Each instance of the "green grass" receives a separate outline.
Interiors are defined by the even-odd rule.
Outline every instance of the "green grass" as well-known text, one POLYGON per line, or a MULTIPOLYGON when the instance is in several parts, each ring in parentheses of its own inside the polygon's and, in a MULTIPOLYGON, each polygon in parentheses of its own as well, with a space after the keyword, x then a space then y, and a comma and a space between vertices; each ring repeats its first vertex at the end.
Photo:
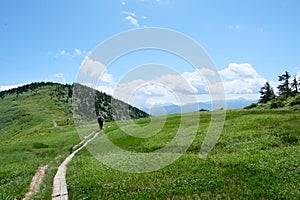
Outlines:
MULTIPOLYGON (((300 195, 300 131, 300 111, 286 109, 262 110, 257 109, 249 110, 227 111, 225 125, 218 142, 205 161, 199 158, 199 152, 209 126, 211 112, 201 112, 199 121, 199 113, 191 113, 183 115, 187 122, 183 125, 185 129, 199 124, 196 136, 185 154, 169 166, 157 171, 137 174, 118 171, 110 168, 95 159, 88 150, 84 149, 76 155, 68 166, 67 175, 67 181, 69 193, 69 199, 298 199, 300 195)), ((51 199, 53 178, 59 165, 70 152, 72 147, 93 130, 98 128, 97 123, 77 127, 78 134, 67 111, 70 105, 56 103, 51 95, 52 87, 46 86, 18 95, 9 95, 0 100, 0 199, 21 199, 29 189, 31 179, 40 166, 49 164, 45 177, 39 191, 32 199, 51 199)), ((116 122, 105 122, 104 132, 111 142, 123 149, 132 152, 147 153, 161 149, 170 143, 176 135, 180 122, 180 115, 175 114, 163 117, 156 117, 137 120, 132 123, 128 121, 116 122)), ((91 143, 90 146, 102 143, 91 143)))
MULTIPOLYGON (((97 161, 87 150, 80 152, 69 165, 67 175, 68 188, 71 199, 256 199, 298 199, 300 194, 300 146, 299 142, 300 136, 300 112, 274 110, 254 111, 228 111, 224 128, 219 141, 206 160, 200 159, 198 154, 210 121, 210 113, 201 113, 200 124, 196 138, 186 153, 179 159, 172 164, 158 171, 139 174, 128 173, 114 170, 97 161)), ((167 122, 160 133, 147 139, 128 136, 113 123, 107 125, 111 128, 106 128, 105 133, 113 143, 127 150, 139 152, 148 152, 164 146, 174 137, 174 128, 178 125, 179 115, 168 116, 167 122)), ((136 123, 142 126, 150 121, 142 119, 136 123)), ((194 114, 187 114, 192 120, 194 114)))
POLYGON ((58 121, 68 120, 70 117, 66 115, 62 108, 58 107, 51 99, 50 92, 52 87, 46 86, 39 89, 33 92, 29 92, 21 94, 17 97, 16 95, 9 95, 0 100, 0 191, 0 199, 22 199, 29 188, 32 178, 40 166, 50 164, 46 172, 46 178, 41 188, 43 188, 41 192, 44 199, 50 199, 52 191, 52 180, 59 164, 69 153, 72 146, 80 141, 73 124, 58 125, 57 127, 53 127, 53 120, 58 121))

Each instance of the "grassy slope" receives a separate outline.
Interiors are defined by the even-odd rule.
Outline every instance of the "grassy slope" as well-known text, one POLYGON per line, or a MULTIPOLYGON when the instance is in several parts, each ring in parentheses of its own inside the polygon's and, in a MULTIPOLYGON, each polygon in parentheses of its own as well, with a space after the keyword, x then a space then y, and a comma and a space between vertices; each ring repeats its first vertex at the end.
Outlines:
MULTIPOLYGON (((227 119, 219 142, 206 160, 199 159, 198 153, 210 120, 210 113, 201 114, 200 125, 197 136, 187 153, 171 165, 159 171, 141 174, 133 174, 116 171, 108 168, 99 162, 85 150, 79 153, 74 159, 68 168, 67 177, 70 199, 164 199, 168 198, 175 199, 214 199, 218 198, 235 199, 252 199, 256 198, 265 199, 298 199, 300 195, 300 157, 300 132, 300 113, 286 110, 255 110, 251 111, 227 111, 227 119)), ((172 132, 179 120, 179 115, 171 115, 168 120, 162 132, 147 140, 129 137, 117 128, 115 124, 105 124, 111 128, 106 128, 105 132, 116 145, 128 150, 142 152, 148 152, 162 147, 173 137, 172 132)), ((143 120, 139 124, 144 125, 150 122, 143 120)))
MULTIPOLYGON (((50 94, 54 86, 46 86, 33 91, 21 94, 17 97, 16 95, 9 95, 0 100, 0 199, 19 199, 25 196, 25 193, 29 190, 29 186, 32 178, 40 165, 50 164, 45 183, 52 185, 52 177, 53 177, 57 166, 65 156, 69 153, 70 149, 75 143, 79 142, 79 138, 75 130, 74 125, 69 125, 65 123, 69 118, 61 108, 55 104, 50 94), (52 122, 55 121, 58 125, 56 128, 52 122), (63 155, 56 160, 54 160, 59 155, 63 155)), ((50 198, 51 193, 51 189, 42 185, 43 194, 50 198)))

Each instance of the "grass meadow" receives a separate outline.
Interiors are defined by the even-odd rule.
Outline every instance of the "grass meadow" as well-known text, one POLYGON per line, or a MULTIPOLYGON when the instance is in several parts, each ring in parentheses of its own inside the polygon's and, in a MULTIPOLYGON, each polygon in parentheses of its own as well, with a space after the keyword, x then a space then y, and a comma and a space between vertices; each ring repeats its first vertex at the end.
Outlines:
MULTIPOLYGON (((79 152, 68 167, 67 178, 70 199, 252 199, 256 198, 263 199, 298 199, 300 195, 300 148, 299 144, 300 112, 290 111, 286 110, 252 110, 228 111, 224 128, 219 141, 206 160, 200 159, 198 154, 210 121, 210 112, 201 113, 200 124, 196 138, 185 154, 172 164, 160 170, 153 172, 138 174, 123 172, 111 169, 98 161, 86 150, 79 152)), ((113 143, 127 150, 139 152, 150 152, 166 145, 172 138, 180 120, 180 115, 170 115, 161 132, 149 138, 135 138, 126 134, 113 123, 106 123, 104 132, 113 143)), ((136 123, 142 126, 147 125, 149 121, 142 119, 136 123)), ((188 114, 191 120, 198 113, 188 114)))
MULTIPOLYGON (((299 199, 300 193, 300 112, 296 110, 286 109, 265 110, 261 109, 227 111, 225 124, 218 142, 206 159, 199 159, 199 152, 211 119, 211 112, 201 112, 199 121, 199 113, 189 113, 184 115, 191 124, 199 124, 196 136, 192 143, 187 150, 180 158, 170 165, 157 171, 144 173, 131 173, 114 170, 101 163, 86 149, 79 152, 68 166, 67 173, 67 180, 69 199, 195 199, 299 199)), ((39 191, 32 199, 51 199, 53 178, 59 165, 70 152, 72 147, 80 142, 80 138, 64 104, 55 104, 55 96, 51 95, 52 87, 46 86, 36 90, 17 95, 9 95, 0 100, 0 199, 22 199, 29 188, 31 180, 40 165, 49 165, 39 191)), ((150 118, 140 119, 131 124, 127 121, 117 122, 105 122, 103 133, 117 146, 128 151, 146 153, 160 149, 167 145, 175 136, 181 120, 181 115, 168 115, 165 123, 161 124, 163 117, 151 117, 151 128, 147 128, 150 123, 150 118), (154 134, 149 137, 140 138, 126 134, 124 130, 133 134, 154 134), (139 131, 136 126, 144 127, 143 132, 139 131)), ((83 132, 89 132, 98 128, 95 120, 95 124, 82 128, 83 132)), ((59 99, 65 102, 69 99, 59 99)))

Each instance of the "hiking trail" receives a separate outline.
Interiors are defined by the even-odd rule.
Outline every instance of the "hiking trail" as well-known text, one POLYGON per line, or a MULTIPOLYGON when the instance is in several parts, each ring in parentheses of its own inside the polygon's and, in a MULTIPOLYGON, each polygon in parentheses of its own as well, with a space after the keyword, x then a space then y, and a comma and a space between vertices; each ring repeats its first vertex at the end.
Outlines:
POLYGON ((57 172, 54 178, 53 185, 52 200, 67 200, 68 198, 68 194, 66 180, 66 176, 67 166, 69 162, 70 162, 77 152, 78 152, 85 147, 85 146, 99 135, 100 131, 93 131, 91 134, 86 137, 85 138, 85 139, 78 144, 73 147, 73 149, 77 149, 68 156, 67 157, 58 168, 57 172))

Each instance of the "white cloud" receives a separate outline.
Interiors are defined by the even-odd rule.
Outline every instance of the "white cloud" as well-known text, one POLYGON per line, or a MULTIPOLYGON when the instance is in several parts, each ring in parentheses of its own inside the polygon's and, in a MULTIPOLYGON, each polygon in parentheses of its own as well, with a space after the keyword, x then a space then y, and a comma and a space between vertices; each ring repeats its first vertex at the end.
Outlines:
POLYGON ((234 63, 230 63, 226 69, 222 70, 219 72, 223 78, 223 85, 225 90, 226 96, 226 98, 230 99, 235 98, 242 98, 240 97, 247 98, 255 99, 259 98, 259 92, 260 88, 264 85, 267 80, 260 76, 256 71, 250 64, 246 63, 240 64, 234 63))
POLYGON ((55 78, 61 79, 63 83, 66 83, 66 81, 65 77, 63 73, 57 73, 53 75, 55 78))
POLYGON ((82 55, 82 51, 79 49, 74 49, 75 56, 76 55, 82 55))
POLYGON ((105 86, 101 85, 103 86, 99 86, 94 89, 97 89, 98 91, 105 92, 106 94, 113 95, 114 89, 112 86, 105 86))
POLYGON ((112 84, 113 82, 113 75, 106 72, 106 66, 101 63, 98 61, 93 60, 88 57, 86 57, 82 64, 81 70, 79 74, 81 80, 89 80, 93 79, 94 80, 98 80, 103 81, 103 82, 112 84))
MULTIPOLYGON (((115 88, 114 93, 114 97, 130 103, 136 106, 150 107, 156 104, 165 104, 169 103, 176 104, 184 104, 191 103, 195 102, 198 91, 199 86, 197 85, 198 88, 188 82, 192 82, 192 78, 188 81, 182 76, 178 74, 166 74, 154 78, 150 80, 146 80, 138 79, 129 81, 131 82, 119 83, 115 88)), ((187 73, 183 76, 189 76, 187 73)))
POLYGON ((77 48, 76 48, 72 51, 74 52, 68 52, 67 50, 63 49, 59 51, 58 52, 56 55, 56 57, 62 56, 66 57, 75 58, 73 57, 80 56, 88 54, 86 52, 81 50, 77 48))
MULTIPOLYGON (((213 76, 217 74, 211 70, 205 69, 196 70, 193 72, 184 72, 181 74, 165 74, 158 77, 154 77, 150 80, 137 79, 131 80, 126 79, 128 82, 121 82, 117 85, 114 85, 112 75, 104 72, 105 66, 98 62, 88 59, 85 63, 83 72, 88 74, 91 76, 101 77, 101 80, 105 83, 95 89, 97 89, 112 95, 115 97, 138 107, 149 107, 168 104, 182 104, 193 103, 196 101, 209 101, 213 97, 210 95, 218 95, 209 92, 218 91, 223 87, 225 91, 226 99, 246 98, 247 99, 258 99, 260 94, 259 93, 260 88, 265 84, 266 80, 258 74, 256 70, 250 64, 246 63, 239 64, 235 63, 230 63, 225 69, 218 71, 224 82, 215 82, 208 88, 205 78, 207 76, 213 76)), ((275 91, 276 89, 276 83, 270 82, 275 91)), ((298 74, 300 75, 300 70, 298 74)))
POLYGON ((12 85, 4 85, 0 86, 0 91, 3 91, 15 88, 20 87, 27 84, 31 84, 29 82, 25 83, 12 85))
POLYGON ((256 71, 250 64, 246 63, 240 64, 234 63, 230 63, 226 69, 219 71, 220 74, 227 79, 235 79, 252 78, 258 78, 260 77, 256 71))
POLYGON ((126 2, 123 0, 121 0, 121 5, 124 6, 126 5, 126 2))
POLYGON ((141 16, 142 19, 147 19, 147 17, 145 16, 141 16))
POLYGON ((205 82, 202 77, 198 71, 194 71, 196 72, 185 72, 180 75, 187 81, 187 82, 193 90, 196 93, 200 94, 204 94, 208 93, 208 90, 206 86, 205 82))
POLYGON ((297 80, 300 80, 300 69, 297 73, 296 78, 297 76, 297 80))
POLYGON ((65 50, 60 50, 59 53, 60 56, 70 56, 72 55, 65 50))
POLYGON ((139 25, 138 20, 131 15, 129 15, 124 18, 127 20, 133 25, 137 28, 139 27, 139 25))
POLYGON ((128 16, 136 17, 135 16, 137 15, 135 13, 126 11, 122 11, 122 13, 128 16))

